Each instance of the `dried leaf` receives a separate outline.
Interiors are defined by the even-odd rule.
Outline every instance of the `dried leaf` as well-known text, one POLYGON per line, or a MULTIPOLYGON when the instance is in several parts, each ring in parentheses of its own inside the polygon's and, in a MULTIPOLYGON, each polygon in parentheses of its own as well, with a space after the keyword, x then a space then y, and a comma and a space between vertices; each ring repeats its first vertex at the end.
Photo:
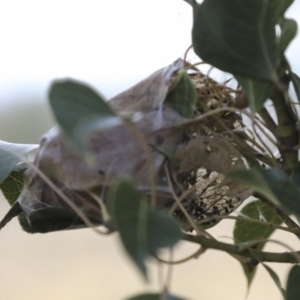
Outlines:
POLYGON ((185 145, 178 146, 175 156, 180 162, 180 167, 177 173, 182 173, 191 171, 197 168, 202 167, 209 170, 223 173, 233 166, 244 166, 241 155, 237 149, 230 143, 224 139, 213 137, 203 137, 205 136, 193 139, 185 145))
POLYGON ((155 173, 161 168, 165 156, 152 147, 159 146, 169 148, 173 148, 179 141, 181 137, 180 133, 172 127, 180 121, 180 116, 173 110, 165 108, 161 116, 156 110, 147 113, 137 122, 131 125, 124 124, 112 127, 106 130, 93 131, 88 138, 88 148, 92 154, 94 159, 92 164, 88 165, 80 156, 70 150, 64 143, 64 138, 60 133, 59 128, 54 128, 47 133, 42 137, 40 149, 37 155, 35 164, 48 176, 63 184, 66 188, 78 190, 86 190, 103 185, 109 185, 114 178, 125 175, 130 177, 136 181, 137 185, 145 186, 149 186, 149 162, 150 160, 155 173), (147 147, 149 158, 145 152, 144 145, 147 147), (164 130, 165 127, 169 127, 172 129, 164 130), (158 123, 161 123, 158 128, 158 123))
MULTIPOLYGON (((212 219, 205 224, 206 227, 216 223, 212 218, 216 216, 229 214, 237 208, 244 200, 250 196, 252 191, 246 185, 237 183, 233 180, 224 177, 223 173, 234 167, 245 167, 241 155, 234 146, 224 139, 213 137, 198 137, 193 139, 185 145, 180 145, 177 149, 175 156, 179 162, 179 168, 175 171, 177 174, 177 182, 181 183, 186 189, 194 187, 195 191, 188 198, 183 201, 185 207, 196 223, 206 219, 212 219)), ((177 210, 174 214, 184 221, 184 217, 181 211, 177 210)), ((187 223, 185 229, 190 229, 190 225, 187 223)))
POLYGON ((109 103, 114 110, 120 113, 128 112, 149 111, 161 107, 166 97, 174 75, 183 67, 183 62, 180 58, 170 65, 155 72, 145 79, 127 90, 119 94, 111 99, 109 103))

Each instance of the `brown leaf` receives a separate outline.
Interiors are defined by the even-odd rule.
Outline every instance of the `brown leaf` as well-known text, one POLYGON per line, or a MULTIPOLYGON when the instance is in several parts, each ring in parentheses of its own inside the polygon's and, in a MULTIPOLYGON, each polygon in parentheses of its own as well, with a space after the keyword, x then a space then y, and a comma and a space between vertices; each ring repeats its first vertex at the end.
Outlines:
POLYGON ((223 173, 231 167, 234 166, 244 166, 241 155, 237 149, 230 143, 227 140, 215 137, 207 137, 203 136, 201 137, 197 137, 193 139, 185 145, 178 146, 175 156, 180 162, 180 167, 177 173, 182 173, 194 170, 194 169, 202 167, 209 170, 223 173))
POLYGON ((161 107, 165 99, 171 85, 174 74, 180 70, 183 66, 183 62, 180 58, 170 65, 155 72, 145 79, 135 85, 129 89, 119 94, 110 100, 109 103, 113 109, 120 113, 128 112, 149 111, 161 107))
MULTIPOLYGON (((93 157, 93 163, 88 165, 82 157, 73 152, 70 148, 65 145, 65 138, 60 132, 58 128, 54 128, 44 135, 42 138, 39 151, 36 157, 35 164, 39 168, 49 177, 61 183, 68 189, 83 190, 87 190, 104 185, 109 185, 115 177, 126 176, 131 177, 138 185, 145 186, 149 186, 149 159, 155 174, 160 169, 164 160, 164 155, 159 152, 155 149, 156 146, 172 148, 180 142, 181 135, 174 126, 182 119, 173 109, 165 108, 161 114, 156 110, 145 113, 142 118, 131 126, 125 123, 105 130, 93 131, 88 140, 90 150, 93 157), (145 151, 145 146, 147 149, 148 154, 145 151)), ((31 176, 35 176, 33 170, 31 176)))

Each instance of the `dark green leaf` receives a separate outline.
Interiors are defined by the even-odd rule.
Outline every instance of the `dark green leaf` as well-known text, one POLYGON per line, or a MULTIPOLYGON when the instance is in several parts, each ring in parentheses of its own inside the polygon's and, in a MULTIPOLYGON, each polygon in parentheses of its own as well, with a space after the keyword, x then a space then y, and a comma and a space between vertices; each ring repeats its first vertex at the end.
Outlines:
POLYGON ((63 230, 73 229, 86 227, 86 224, 79 218, 77 214, 70 210, 64 208, 54 207, 47 207, 38 209, 28 214, 28 218, 30 221, 30 233, 44 233, 63 230))
POLYGON ((20 194, 23 187, 23 174, 26 169, 25 167, 18 170, 12 171, 9 175, 9 176, 4 179, 0 184, 0 189, 2 190, 3 194, 11 206, 12 205, 13 205, 18 198, 20 194))
POLYGON ((286 291, 286 296, 285 300, 299 300, 300 298, 300 266, 298 265, 296 265, 292 267, 288 276, 286 291))
POLYGON ((97 125, 106 126, 110 119, 116 119, 116 115, 107 103, 103 97, 87 86, 81 83, 69 80, 64 81, 59 81, 54 83, 51 87, 49 93, 50 104, 56 119, 58 123, 65 133, 67 133, 75 145, 80 149, 84 148, 84 141, 81 134, 82 130, 81 126, 85 126, 85 122, 95 121, 87 127, 93 127, 97 120, 97 125))
MULTIPOLYGON (((72 229, 85 228, 86 225, 77 214, 70 210, 65 208, 57 207, 50 207, 38 208, 29 212, 17 201, 11 208, 1 221, 0 224, 0 230, 13 218, 18 215, 19 221, 24 231, 31 233, 44 233, 63 230, 68 230, 72 229)), ((98 220, 90 220, 95 224, 102 223, 100 215, 98 220)))
POLYGON ((183 0, 192 6, 193 7, 197 4, 196 0, 183 0))
POLYGON ((267 170, 263 169, 256 169, 252 168, 247 170, 237 169, 233 169, 228 172, 228 176, 234 179, 238 182, 246 183, 256 191, 260 193, 270 200, 276 203, 279 203, 291 213, 299 217, 300 215, 300 190, 281 170, 277 169, 271 169, 267 170))
MULTIPOLYGON (((148 294, 144 294, 136 296, 129 298, 125 299, 128 300, 161 300, 162 298, 160 294, 152 293, 146 293, 148 294)), ((177 296, 168 295, 166 299, 167 300, 184 300, 183 298, 175 297, 177 296)))
POLYGON ((283 16, 285 12, 291 5, 294 1, 295 0, 284 0, 280 1, 277 5, 278 5, 277 9, 278 13, 279 16, 283 16))
POLYGON ((294 184, 299 187, 300 187, 300 162, 298 162, 298 163, 292 174, 290 178, 293 184, 294 184))
POLYGON ((24 165, 19 168, 11 172, 8 177, 5 178, 4 181, 0 183, 0 188, 2 191, 4 196, 9 203, 12 207, 11 209, 5 216, 1 221, 0 226, 1 230, 10 220, 16 216, 18 216, 19 222, 22 227, 24 231, 30 232, 31 227, 27 220, 26 216, 22 213, 22 209, 20 207, 16 202, 20 194, 23 187, 23 174, 26 169, 24 165))
POLYGON ((277 274, 268 266, 264 264, 262 264, 265 268, 275 283, 282 295, 285 300, 285 291, 282 287, 280 280, 277 274))
POLYGON ((140 270, 145 277, 147 276, 145 261, 148 255, 156 255, 159 248, 174 246, 182 237, 182 233, 178 225, 174 219, 162 212, 149 207, 147 203, 138 193, 134 188, 132 183, 126 180, 122 180, 115 184, 109 207, 111 214, 112 220, 120 234, 121 239, 125 248, 140 270))
POLYGON ((177 76, 178 76, 176 84, 166 98, 166 102, 169 102, 178 113, 184 117, 189 118, 193 116, 196 106, 198 95, 197 97, 197 92, 194 85, 190 79, 186 71, 183 70, 178 72, 177 76))
POLYGON ((295 37, 297 33, 297 22, 295 21, 296 20, 283 18, 283 19, 280 25, 281 29, 281 33, 279 43, 280 49, 283 53, 286 50, 290 43, 295 37))
POLYGON ((266 100, 269 98, 273 85, 271 82, 257 80, 236 75, 235 77, 246 93, 246 94, 248 98, 250 107, 252 112, 258 112, 263 106, 266 100))
POLYGON ((284 12, 284 10, 288 5, 281 0, 266 1, 256 0, 249 1, 237 0, 210 0, 194 7, 194 21, 192 33, 193 46, 196 53, 206 62, 224 71, 246 77, 265 80, 277 80, 276 70, 279 60, 279 47, 276 39, 275 26, 284 12))
POLYGON ((298 75, 292 72, 291 71, 290 76, 292 81, 297 97, 297 98, 300 103, 300 79, 298 75))
MULTIPOLYGON (((269 238, 275 229, 270 227, 259 224, 249 222, 242 220, 237 220, 235 224, 234 231, 233 233, 234 237, 235 243, 240 243, 247 242, 260 239, 264 239, 269 238)), ((282 222, 281 220, 272 209, 270 209, 267 205, 260 201, 253 201, 244 207, 241 212, 242 216, 247 216, 250 218, 258 220, 264 220, 275 224, 279 224, 282 222)), ((248 288, 249 288, 256 272, 256 268, 250 265, 242 264, 248 283, 248 288)), ((261 250, 265 245, 265 243, 260 243, 254 248, 261 250)))
POLYGON ((8 212, 3 218, 0 223, 0 229, 1 229, 13 218, 21 214, 22 213, 22 209, 18 201, 14 203, 8 212))
POLYGON ((0 182, 2 182, 11 172, 15 167, 16 165, 20 160, 20 158, 15 155, 15 153, 24 157, 27 158, 28 154, 35 149, 37 149, 38 145, 18 144, 10 143, 2 141, 0 141, 0 182))

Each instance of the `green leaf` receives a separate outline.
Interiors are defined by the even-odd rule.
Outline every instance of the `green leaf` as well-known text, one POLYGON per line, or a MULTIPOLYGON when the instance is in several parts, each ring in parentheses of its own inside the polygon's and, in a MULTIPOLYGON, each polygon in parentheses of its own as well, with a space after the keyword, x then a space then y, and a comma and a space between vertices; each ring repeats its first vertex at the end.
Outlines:
POLYGON ((149 207, 147 203, 138 193, 131 182, 127 180, 123 180, 116 183, 113 188, 112 196, 110 201, 109 208, 113 222, 117 230, 119 231, 121 239, 126 250, 146 279, 147 277, 147 272, 145 262, 146 258, 150 255, 155 256, 159 248, 172 247, 182 238, 182 233, 180 228, 174 219, 163 212, 149 207))
POLYGON ((285 12, 291 5, 294 1, 295 0, 283 0, 278 3, 277 4, 277 8, 278 14, 279 16, 283 16, 285 12))
POLYGON ((80 228, 84 228, 87 226, 76 213, 70 210, 64 208, 56 207, 47 207, 43 208, 37 209, 27 214, 27 218, 29 219, 30 223, 30 233, 46 233, 56 231, 74 229, 80 228))
MULTIPOLYGON (((85 140, 82 134, 82 130, 81 126, 85 127, 86 122, 93 122, 89 124, 88 128, 95 126, 96 121, 98 126, 107 126, 111 119, 115 120, 117 116, 106 102, 104 98, 96 93, 96 92, 87 86, 81 83, 69 80, 64 81, 56 81, 51 87, 49 93, 50 104, 56 119, 59 125, 63 130, 71 139, 78 149, 83 149, 85 146, 85 140)), ((87 130, 85 129, 85 134, 87 134, 87 130)))
POLYGON ((38 145, 22 144, 17 144, 0 141, 0 183, 8 176, 15 167, 16 165, 20 160, 21 159, 14 154, 16 154, 22 156, 26 158, 30 153, 32 150, 37 149, 38 145))
POLYGON ((248 98, 250 107, 252 112, 258 112, 263 106, 266 100, 269 98, 273 85, 271 82, 263 81, 249 78, 246 78, 242 76, 235 75, 235 77, 246 93, 246 94, 248 98))
POLYGON ((9 211, 0 222, 0 229, 2 229, 10 220, 16 216, 18 216, 19 222, 22 228, 27 232, 31 232, 31 227, 26 217, 22 212, 20 205, 16 202, 22 190, 23 186, 23 175, 26 169, 25 165, 20 165, 20 167, 11 172, 8 177, 5 178, 4 181, 0 183, 0 188, 2 191, 4 196, 9 203, 12 207, 9 211))
POLYGON ((292 72, 291 71, 290 76, 292 81, 297 97, 297 98, 300 103, 300 79, 298 75, 292 72))
POLYGON ((280 280, 277 274, 268 266, 264 264, 262 264, 269 274, 278 288, 282 295, 285 300, 285 291, 282 287, 280 280))
POLYGON ((297 22, 295 21, 296 20, 283 18, 282 22, 280 24, 281 29, 281 33, 279 41, 280 50, 283 52, 286 50, 290 43, 295 37, 297 33, 297 22))
POLYGON ((183 0, 192 6, 193 8, 196 4, 197 6, 197 4, 196 0, 183 0))
POLYGON ((277 169, 271 169, 267 170, 263 169, 256 169, 252 168, 247 170, 237 169, 233 169, 228 172, 228 176, 233 179, 239 182, 247 184, 255 190, 270 200, 276 203, 279 203, 291 213, 299 217, 300 215, 300 188, 293 184, 292 180, 287 177, 281 170, 277 169))
POLYGON ((196 106, 198 96, 194 85, 190 79, 189 75, 187 74, 185 70, 180 70, 177 75, 178 76, 176 84, 166 98, 166 102, 170 103, 177 112, 184 117, 189 118, 193 116, 196 106))
MULTIPOLYGON (((162 298, 160 294, 152 293, 146 293, 148 294, 143 294, 129 298, 125 299, 128 300, 161 300, 162 298)), ((171 295, 168 295, 166 299, 167 300, 183 300, 185 299, 181 298, 171 295)))
POLYGON ((291 178, 292 183, 299 187, 300 187, 300 163, 299 161, 296 167, 291 175, 290 180, 291 178))
POLYGON ((23 187, 23 174, 26 169, 25 167, 23 168, 18 169, 20 170, 15 170, 10 173, 9 176, 4 179, 0 184, 0 189, 2 190, 3 194, 11 206, 12 205, 13 205, 18 198, 20 194, 23 187))
POLYGON ((224 71, 246 77, 272 81, 277 80, 276 69, 279 62, 279 46, 277 42, 275 31, 275 27, 290 2, 279 0, 268 1, 254 0, 250 1, 236 0, 211 0, 203 2, 201 5, 194 6, 194 22, 192 32, 192 39, 195 52, 206 62, 224 71))
MULTIPOLYGON (((248 222, 243 220, 237 220, 234 229, 233 234, 235 243, 242 243, 256 240, 269 238, 275 229, 270 227, 255 223, 248 222)), ((275 212, 262 202, 257 200, 250 203, 244 207, 241 211, 241 216, 247 216, 250 218, 258 220, 264 220, 278 225, 282 222, 275 212)), ((243 269, 246 276, 249 288, 256 272, 256 267, 250 266, 251 265, 242 264, 243 269)), ((254 248, 260 250, 265 246, 265 243, 260 243, 254 248)))
POLYGON ((286 296, 285 300, 299 300, 300 298, 300 284, 299 286, 300 278, 300 266, 298 265, 296 265, 292 267, 288 276, 286 291, 286 296))

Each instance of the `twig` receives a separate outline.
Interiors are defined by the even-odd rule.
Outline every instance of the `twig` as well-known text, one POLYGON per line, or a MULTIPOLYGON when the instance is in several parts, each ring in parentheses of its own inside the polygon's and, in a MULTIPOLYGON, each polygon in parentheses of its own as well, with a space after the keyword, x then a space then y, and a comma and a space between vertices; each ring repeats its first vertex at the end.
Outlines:
POLYGON ((172 184, 169 172, 167 165, 164 165, 164 167, 168 184, 171 190, 172 195, 178 206, 192 227, 196 232, 198 235, 202 235, 209 236, 210 238, 214 238, 211 235, 202 228, 196 225, 194 220, 191 217, 182 204, 175 192, 172 184))
POLYGON ((173 261, 169 260, 169 261, 162 259, 158 257, 155 258, 160 262, 173 265, 184 263, 194 258, 198 258, 199 256, 205 252, 206 248, 202 247, 204 246, 199 246, 201 247, 194 253, 185 258, 175 261, 173 261))
POLYGON ((142 133, 140 132, 133 122, 128 121, 127 124, 128 128, 136 135, 136 137, 140 143, 146 157, 146 162, 148 166, 149 174, 149 180, 151 188, 151 198, 150 202, 153 207, 155 206, 156 200, 156 181, 155 172, 153 167, 153 163, 151 157, 150 149, 149 148, 146 140, 142 133))
MULTIPOLYGON (((103 232, 96 228, 97 225, 92 223, 76 204, 55 185, 49 177, 47 177, 44 173, 25 157, 14 151, 10 150, 9 152, 16 156, 17 157, 35 171, 35 173, 39 175, 42 180, 60 197, 61 197, 63 201, 65 201, 72 210, 81 218, 84 223, 94 231, 99 234, 102 234, 107 235, 111 233, 109 232, 103 232)), ((8 150, 2 149, 6 151, 8 150)))
POLYGON ((184 68, 185 67, 188 65, 186 64, 188 52, 193 48, 193 45, 190 45, 185 52, 183 60, 184 64, 184 68))
MULTIPOLYGON (((274 228, 292 233, 298 235, 300 235, 300 227, 298 226, 297 226, 293 228, 281 226, 270 222, 264 221, 259 220, 255 219, 249 217, 249 218, 238 216, 214 216, 213 219, 216 220, 228 219, 235 220, 239 220, 248 222, 253 223, 259 224, 264 226, 268 226, 274 228)), ((199 224, 205 223, 212 220, 211 219, 211 218, 206 218, 196 223, 199 224)))
POLYGON ((253 258, 259 261, 269 262, 286 263, 299 263, 298 259, 295 258, 295 255, 300 255, 300 251, 294 252, 285 252, 281 253, 269 252, 260 251, 252 248, 243 250, 241 251, 240 245, 234 245, 221 242, 215 240, 209 239, 203 236, 196 236, 188 234, 185 234, 183 239, 187 241, 195 243, 201 245, 207 249, 211 249, 220 250, 231 254, 235 254, 240 256, 253 258))
POLYGON ((266 124, 266 128, 276 137, 276 134, 277 126, 270 114, 268 110, 264 107, 258 112, 259 115, 263 120, 266 124))

